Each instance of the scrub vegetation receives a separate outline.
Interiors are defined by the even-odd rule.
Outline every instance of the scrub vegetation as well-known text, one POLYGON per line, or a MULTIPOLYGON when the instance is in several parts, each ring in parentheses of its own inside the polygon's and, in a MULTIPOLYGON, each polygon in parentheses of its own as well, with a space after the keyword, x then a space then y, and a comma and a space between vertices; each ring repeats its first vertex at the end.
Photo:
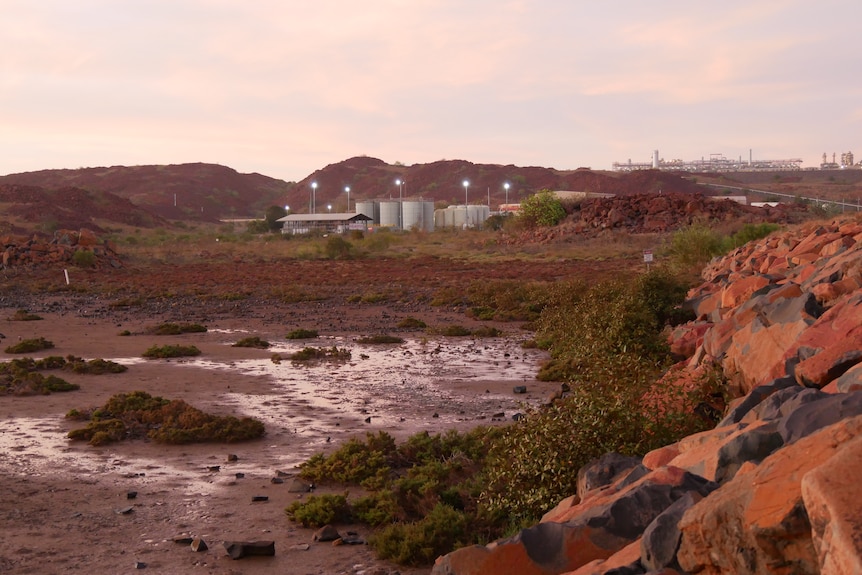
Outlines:
MULTIPOLYGON (((700 407, 706 404, 723 408, 724 376, 718 367, 704 370, 698 381, 678 382, 669 373, 673 361, 666 340, 666 329, 689 319, 680 309, 691 280, 690 268, 747 241, 773 232, 774 226, 747 226, 728 238, 696 226, 679 231, 671 240, 666 264, 646 272, 608 280, 547 282, 475 282, 465 294, 440 289, 434 297, 440 305, 462 304, 468 316, 478 319, 525 321, 535 333, 531 344, 548 350, 550 358, 540 370, 540 378, 565 383, 569 391, 551 405, 528 410, 519 421, 500 427, 481 427, 467 433, 449 432, 441 435, 417 434, 399 445, 387 433, 368 434, 365 441, 351 440, 329 456, 317 454, 302 465, 302 477, 323 485, 343 485, 347 490, 342 495, 312 496, 287 508, 288 517, 311 527, 331 522, 362 522, 378 528, 370 542, 379 556, 406 565, 428 565, 439 555, 465 545, 484 543, 534 523, 558 501, 577 491, 577 469, 608 451, 637 456, 715 425, 700 407), (358 488, 363 495, 352 497, 349 488, 358 488)), ((433 330, 445 335, 473 335, 475 330, 455 325, 433 330)))
POLYGON ((263 423, 253 418, 245 417, 240 419, 232 416, 215 416, 194 408, 182 400, 170 400, 140 391, 134 391, 129 393, 113 395, 102 407, 86 410, 72 410, 65 416, 69 419, 88 422, 85 427, 72 430, 67 434, 70 439, 87 441, 92 445, 97 446, 128 439, 149 439, 160 443, 177 444, 204 442, 221 442, 226 443, 250 440, 262 437, 265 432, 263 423))

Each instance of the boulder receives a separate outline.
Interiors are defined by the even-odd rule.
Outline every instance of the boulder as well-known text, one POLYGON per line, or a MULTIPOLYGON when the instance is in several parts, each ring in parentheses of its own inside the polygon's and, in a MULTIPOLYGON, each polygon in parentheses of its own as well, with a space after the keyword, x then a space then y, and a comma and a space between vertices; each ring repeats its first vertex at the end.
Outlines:
POLYGON ((657 570, 668 567, 679 569, 679 565, 676 559, 676 555, 680 540, 680 533, 678 524, 685 512, 702 498, 699 494, 688 492, 659 515, 649 524, 644 532, 639 545, 641 565, 647 570, 657 570))
POLYGON ((847 393, 855 391, 862 391, 862 364, 858 364, 848 370, 835 381, 837 391, 844 393, 847 393))
POLYGON ((609 485, 622 474, 629 472, 641 464, 641 458, 625 456, 615 453, 609 453, 585 465, 578 471, 577 477, 578 495, 583 500, 586 494, 590 491, 609 485))
POLYGON ((275 556, 275 545, 274 541, 248 541, 244 542, 238 541, 225 541, 224 546, 229 556, 235 560, 246 557, 257 556, 275 556))
POLYGON ((820 561, 812 537, 812 529, 802 496, 802 477, 833 457, 843 445, 862 433, 862 417, 855 417, 840 422, 802 439, 773 453, 758 466, 748 466, 737 473, 735 477, 688 510, 678 524, 682 535, 678 560, 684 571, 706 575, 749 573, 757 575, 772 575, 776 573, 818 573, 820 561))
POLYGON ((796 408, 780 421, 778 430, 787 445, 791 444, 825 427, 830 426, 847 418, 862 415, 862 391, 848 394, 821 394, 819 400, 805 403, 796 408))
POLYGON ((812 530, 813 541, 819 563, 820 573, 827 575, 848 575, 862 573, 862 500, 858 493, 858 480, 862 473, 862 437, 856 437, 838 449, 834 455, 821 465, 803 476, 801 484, 802 497, 812 530))
POLYGON ((676 500, 692 491, 704 496, 717 487, 714 483, 674 467, 665 467, 649 473, 630 484, 621 487, 627 476, 623 475, 615 484, 602 490, 594 491, 589 499, 571 507, 567 513, 557 516, 555 521, 546 521, 522 531, 510 538, 497 541, 485 546, 474 546, 460 549, 437 559, 432 571, 433 575, 509 575, 546 575, 566 573, 598 559, 604 560, 636 541, 647 526, 676 500))

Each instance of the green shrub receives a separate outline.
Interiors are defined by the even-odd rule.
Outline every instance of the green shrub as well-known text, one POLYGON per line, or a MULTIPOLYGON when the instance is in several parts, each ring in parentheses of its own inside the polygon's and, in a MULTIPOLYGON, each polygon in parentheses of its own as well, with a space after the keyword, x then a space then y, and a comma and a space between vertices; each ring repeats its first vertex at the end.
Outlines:
POLYGON ((328 524, 341 523, 349 523, 352 519, 352 514, 345 495, 335 495, 326 494, 317 496, 311 496, 303 501, 295 501, 284 510, 290 519, 299 523, 305 527, 312 527, 317 528, 328 524))
POLYGON ((561 202, 552 191, 545 189, 527 198, 521 202, 521 212, 519 218, 527 227, 548 227, 557 225, 566 216, 566 212, 561 202))
POLYGON ((178 444, 197 442, 235 442, 256 439, 264 435, 265 429, 262 422, 248 417, 239 419, 232 416, 217 416, 204 413, 181 400, 169 400, 140 391, 113 395, 103 407, 88 411, 72 410, 66 416, 78 420, 89 414, 87 427, 69 431, 69 439, 86 440, 95 446, 126 438, 148 438, 159 443, 178 444))
POLYGON ((397 327, 404 329, 424 329, 428 326, 424 321, 411 317, 407 317, 398 322, 397 327))
POLYGON ((200 355, 201 351, 194 345, 189 346, 175 345, 156 346, 152 346, 143 353, 143 357, 151 359, 158 358, 166 358, 187 357, 200 355))
POLYGON ((312 339, 318 337, 318 333, 316 330, 306 329, 299 328, 290 332, 286 335, 286 339, 292 340, 299 339, 312 339))
POLYGON ((96 257, 95 253, 89 250, 79 248, 72 254, 72 262, 76 267, 85 268, 91 268, 96 266, 96 257))
POLYGON ((476 281, 471 283, 467 291, 472 306, 467 312, 470 317, 481 320, 512 321, 533 321, 537 319, 547 300, 547 284, 532 281, 528 282, 509 280, 494 280, 490 281, 476 281))
POLYGON ((9 321, 33 321, 42 320, 43 318, 24 309, 18 309, 13 315, 8 318, 9 321))
POLYGON ((328 259, 349 259, 352 254, 353 245, 346 239, 339 235, 332 235, 327 238, 327 240, 324 251, 328 259))
POLYGON ((703 224, 697 223, 685 228, 681 228, 672 235, 669 249, 670 265, 676 270, 683 273, 697 272, 714 257, 726 252, 725 244, 720 234, 703 224))
POLYGON ((466 514, 439 502, 424 518, 414 523, 401 523, 390 525, 372 537, 370 542, 381 559, 390 560, 403 565, 414 566, 430 565, 439 556, 447 553, 456 548, 474 542, 474 538, 470 532, 470 524, 466 514))
POLYGON ((356 343, 361 344, 399 344, 404 343, 404 339, 399 337, 385 334, 363 337, 356 339, 356 343))
POLYGON ((203 325, 190 323, 176 323, 166 322, 152 328, 148 332, 154 335, 178 335, 188 333, 202 333, 207 332, 207 328, 203 325))
POLYGON ((54 348, 54 343, 42 337, 39 338, 27 339, 22 340, 17 343, 7 347, 4 351, 9 354, 20 353, 29 353, 54 348))
POLYGON ((349 360, 352 355, 349 349, 340 349, 335 346, 328 348, 322 348, 306 347, 289 355, 290 360, 296 362, 303 362, 319 360, 349 360))
POLYGON ((487 337, 491 338, 495 337, 499 337, 502 335, 502 331, 497 328, 490 326, 479 326, 471 331, 471 335, 474 337, 487 337))
POLYGON ((441 335, 448 337, 458 337, 469 336, 472 334, 471 330, 462 326, 458 325, 450 325, 445 327, 440 330, 441 335))
POLYGON ((263 340, 258 336, 252 336, 241 339, 234 344, 233 343, 233 347, 239 347, 254 348, 265 349, 270 346, 270 342, 263 340))
POLYGON ((730 237, 730 244, 729 248, 734 248, 739 247, 751 241, 761 239, 780 229, 779 225, 771 223, 761 223, 759 224, 746 224, 738 231, 730 237))

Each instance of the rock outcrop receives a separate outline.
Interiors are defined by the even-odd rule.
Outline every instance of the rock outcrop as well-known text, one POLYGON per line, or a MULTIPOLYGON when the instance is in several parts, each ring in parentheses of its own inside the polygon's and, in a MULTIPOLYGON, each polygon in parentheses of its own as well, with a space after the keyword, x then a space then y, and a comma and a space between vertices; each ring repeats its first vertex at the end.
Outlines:
POLYGON ((647 454, 640 462, 617 456, 605 457, 580 472, 578 492, 547 513, 540 524, 503 541, 459 550, 437 560, 433 574, 505 575, 518 573, 595 575, 696 573, 705 575, 770 574, 805 574, 846 575, 862 573, 862 499, 858 485, 862 449, 862 219, 850 218, 825 224, 810 224, 746 245, 710 264, 704 272, 704 283, 690 292, 687 305, 698 318, 671 333, 671 349, 682 362, 675 369, 690 372, 712 365, 720 366, 735 397, 718 426, 647 454))
POLYGON ((6 235, 0 237, 0 267, 5 268, 24 266, 43 266, 57 264, 72 264, 80 267, 99 268, 108 266, 113 267, 121 267, 122 263, 113 245, 109 242, 101 240, 94 232, 86 228, 78 230, 57 230, 52 237, 36 235, 30 236, 6 235))

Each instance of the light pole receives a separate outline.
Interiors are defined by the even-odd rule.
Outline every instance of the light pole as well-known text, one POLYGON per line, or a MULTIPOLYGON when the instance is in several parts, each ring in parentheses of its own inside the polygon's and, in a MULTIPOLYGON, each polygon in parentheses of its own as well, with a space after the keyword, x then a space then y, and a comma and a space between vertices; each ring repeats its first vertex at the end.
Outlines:
POLYGON ((350 187, 346 185, 345 190, 345 191, 347 195, 347 211, 349 214, 350 210, 350 187))
POLYGON ((465 228, 468 227, 469 222, 468 199, 468 193, 469 181, 464 179, 463 184, 465 191, 465 228))
POLYGON ((402 220, 403 206, 403 189, 402 187, 405 182, 398 178, 395 183, 399 188, 399 215, 398 228, 402 229, 403 224, 402 220))
POLYGON ((284 208, 287 216, 288 214, 289 216, 290 209, 289 205, 285 205, 284 208))
POLYGON ((509 182, 505 182, 504 184, 505 194, 505 203, 508 204, 508 194, 510 186, 509 182))
POLYGON ((331 213, 332 205, 330 204, 328 204, 327 207, 329 213, 331 213))
POLYGON ((312 191, 312 195, 311 212, 312 214, 316 213, 316 190, 318 185, 316 181, 311 183, 312 191))

